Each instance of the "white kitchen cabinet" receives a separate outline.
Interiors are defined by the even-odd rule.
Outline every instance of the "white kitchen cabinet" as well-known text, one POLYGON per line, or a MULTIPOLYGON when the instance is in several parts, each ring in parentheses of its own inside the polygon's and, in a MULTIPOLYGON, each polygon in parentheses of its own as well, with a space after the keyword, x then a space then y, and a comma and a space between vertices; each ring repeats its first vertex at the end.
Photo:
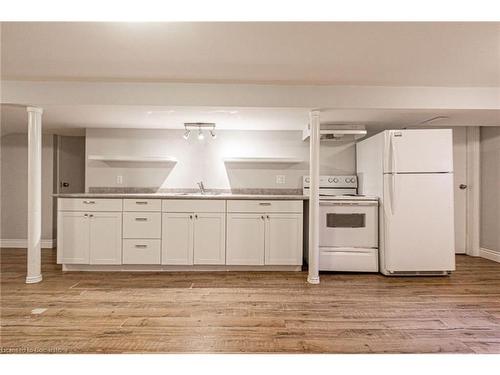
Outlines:
POLYGON ((90 249, 89 245, 90 235, 90 231, 88 213, 80 212, 68 212, 60 211, 58 214, 58 227, 57 250, 57 263, 62 264, 89 264, 89 257, 90 249))
POLYGON ((226 265, 271 265, 275 266, 288 265, 302 265, 303 249, 303 228, 302 201, 228 201, 227 207, 228 211, 227 218, 227 240, 226 265))
POLYGON ((302 231, 303 223, 301 214, 272 214, 266 215, 266 228, 265 265, 301 265, 303 256, 302 245, 302 231))
POLYGON ((122 260, 122 212, 94 212, 89 214, 90 236, 90 265, 108 265, 121 264, 122 260))
POLYGON ((175 199, 162 201, 163 218, 162 223, 162 264, 169 265, 224 265, 226 245, 225 236, 225 200, 175 199))
POLYGON ((168 265, 193 265, 193 213, 163 213, 162 224, 162 250, 161 263, 168 265))
POLYGON ((227 215, 227 232, 226 265, 264 265, 265 243, 265 219, 262 214, 250 213, 232 213, 227 215))
POLYGON ((110 265, 121 264, 122 230, 122 212, 92 212, 70 211, 58 211, 58 263, 67 264, 81 264, 110 265))
POLYGON ((225 213, 194 213, 194 219, 193 242, 193 257, 195 265, 221 265, 225 264, 225 213))

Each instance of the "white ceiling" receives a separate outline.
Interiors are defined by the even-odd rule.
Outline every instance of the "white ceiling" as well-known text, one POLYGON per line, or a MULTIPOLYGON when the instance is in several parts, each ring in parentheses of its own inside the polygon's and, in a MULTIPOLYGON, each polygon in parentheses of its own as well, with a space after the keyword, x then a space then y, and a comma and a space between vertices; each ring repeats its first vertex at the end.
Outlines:
MULTIPOLYGON (((247 108, 225 107, 163 107, 141 106, 85 106, 49 106, 44 108, 43 127, 45 133, 68 134, 84 134, 84 128, 139 128, 162 129, 183 129, 183 122, 216 122, 217 129, 252 130, 301 130, 307 125, 309 109, 305 108, 247 108)), ((332 110, 322 113, 321 118, 322 122, 346 124, 364 124, 368 129, 393 128, 415 126, 424 121, 437 116, 449 117, 427 124, 434 126, 462 126, 467 125, 500 126, 500 110, 373 110, 360 109, 356 110, 332 110)), ((1 111, 1 126, 2 134, 17 132, 25 132, 27 128, 27 114, 24 108, 3 105, 1 111)))
POLYGON ((37 80, 83 80, 217 82, 283 83, 351 85, 412 86, 500 86, 500 23, 242 23, 48 23, 3 23, 1 36, 2 70, 3 79, 37 80))

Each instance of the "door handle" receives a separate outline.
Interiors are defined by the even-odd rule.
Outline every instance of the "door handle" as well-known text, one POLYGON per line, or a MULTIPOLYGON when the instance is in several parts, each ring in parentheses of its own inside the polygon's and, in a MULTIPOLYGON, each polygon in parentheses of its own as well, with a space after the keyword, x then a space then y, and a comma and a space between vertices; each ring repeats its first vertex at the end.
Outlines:
POLYGON ((135 220, 138 221, 147 221, 147 218, 145 217, 136 217, 135 220))
POLYGON ((146 201, 136 201, 135 203, 139 205, 146 205, 149 203, 146 201))
POLYGON ((462 191, 463 190, 467 189, 467 185, 465 184, 460 184, 459 187, 462 191))
POLYGON ((60 182, 60 187, 69 187, 70 184, 67 182, 60 182))

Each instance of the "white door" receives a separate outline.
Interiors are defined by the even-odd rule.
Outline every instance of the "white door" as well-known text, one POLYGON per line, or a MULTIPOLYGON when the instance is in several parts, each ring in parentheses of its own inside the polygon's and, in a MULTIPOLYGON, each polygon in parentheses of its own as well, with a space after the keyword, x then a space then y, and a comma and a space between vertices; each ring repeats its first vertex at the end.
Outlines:
POLYGON ((89 213, 90 231, 90 264, 99 265, 114 265, 122 263, 122 212, 93 212, 89 213))
POLYGON ((194 214, 190 213, 164 213, 162 219, 162 252, 161 263, 167 265, 193 265, 193 226, 194 214))
POLYGON ((466 172, 467 156, 466 145, 467 139, 466 127, 458 127, 453 129, 453 150, 454 172, 454 199, 455 221, 455 253, 466 253, 466 219, 467 185, 466 187, 467 179, 466 172))
POLYGON ((89 264, 89 221, 88 214, 81 212, 71 212, 59 211, 58 214, 57 262, 60 264, 89 264))
POLYGON ((437 271, 454 270, 454 225, 453 202, 453 174, 436 174, 412 174, 384 175, 384 219, 385 223, 384 244, 384 263, 381 267, 388 271, 437 271), (396 179, 393 184, 392 178, 396 179))
POLYGON ((265 218, 264 214, 240 213, 227 214, 227 234, 226 265, 264 265, 265 243, 265 218))
POLYGON ((225 213, 195 213, 194 220, 194 264, 203 265, 221 265, 225 264, 225 213))
POLYGON ((410 130, 390 130, 385 132, 386 136, 384 168, 384 173, 393 172, 399 173, 436 172, 453 172, 453 142, 452 129, 412 129, 410 130))
POLYGON ((266 217, 266 222, 265 261, 265 265, 301 265, 303 256, 302 247, 302 214, 268 214, 266 217))

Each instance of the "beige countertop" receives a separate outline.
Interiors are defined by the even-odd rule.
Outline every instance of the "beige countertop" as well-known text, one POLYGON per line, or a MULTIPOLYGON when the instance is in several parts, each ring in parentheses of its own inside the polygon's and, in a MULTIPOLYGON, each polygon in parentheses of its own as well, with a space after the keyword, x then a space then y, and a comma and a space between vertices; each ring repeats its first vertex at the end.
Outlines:
POLYGON ((229 200, 300 200, 308 200, 310 196, 300 195, 274 194, 238 194, 222 193, 218 194, 208 193, 206 194, 192 193, 116 193, 75 193, 71 194, 54 194, 53 196, 57 198, 92 198, 129 199, 206 199, 229 200))

